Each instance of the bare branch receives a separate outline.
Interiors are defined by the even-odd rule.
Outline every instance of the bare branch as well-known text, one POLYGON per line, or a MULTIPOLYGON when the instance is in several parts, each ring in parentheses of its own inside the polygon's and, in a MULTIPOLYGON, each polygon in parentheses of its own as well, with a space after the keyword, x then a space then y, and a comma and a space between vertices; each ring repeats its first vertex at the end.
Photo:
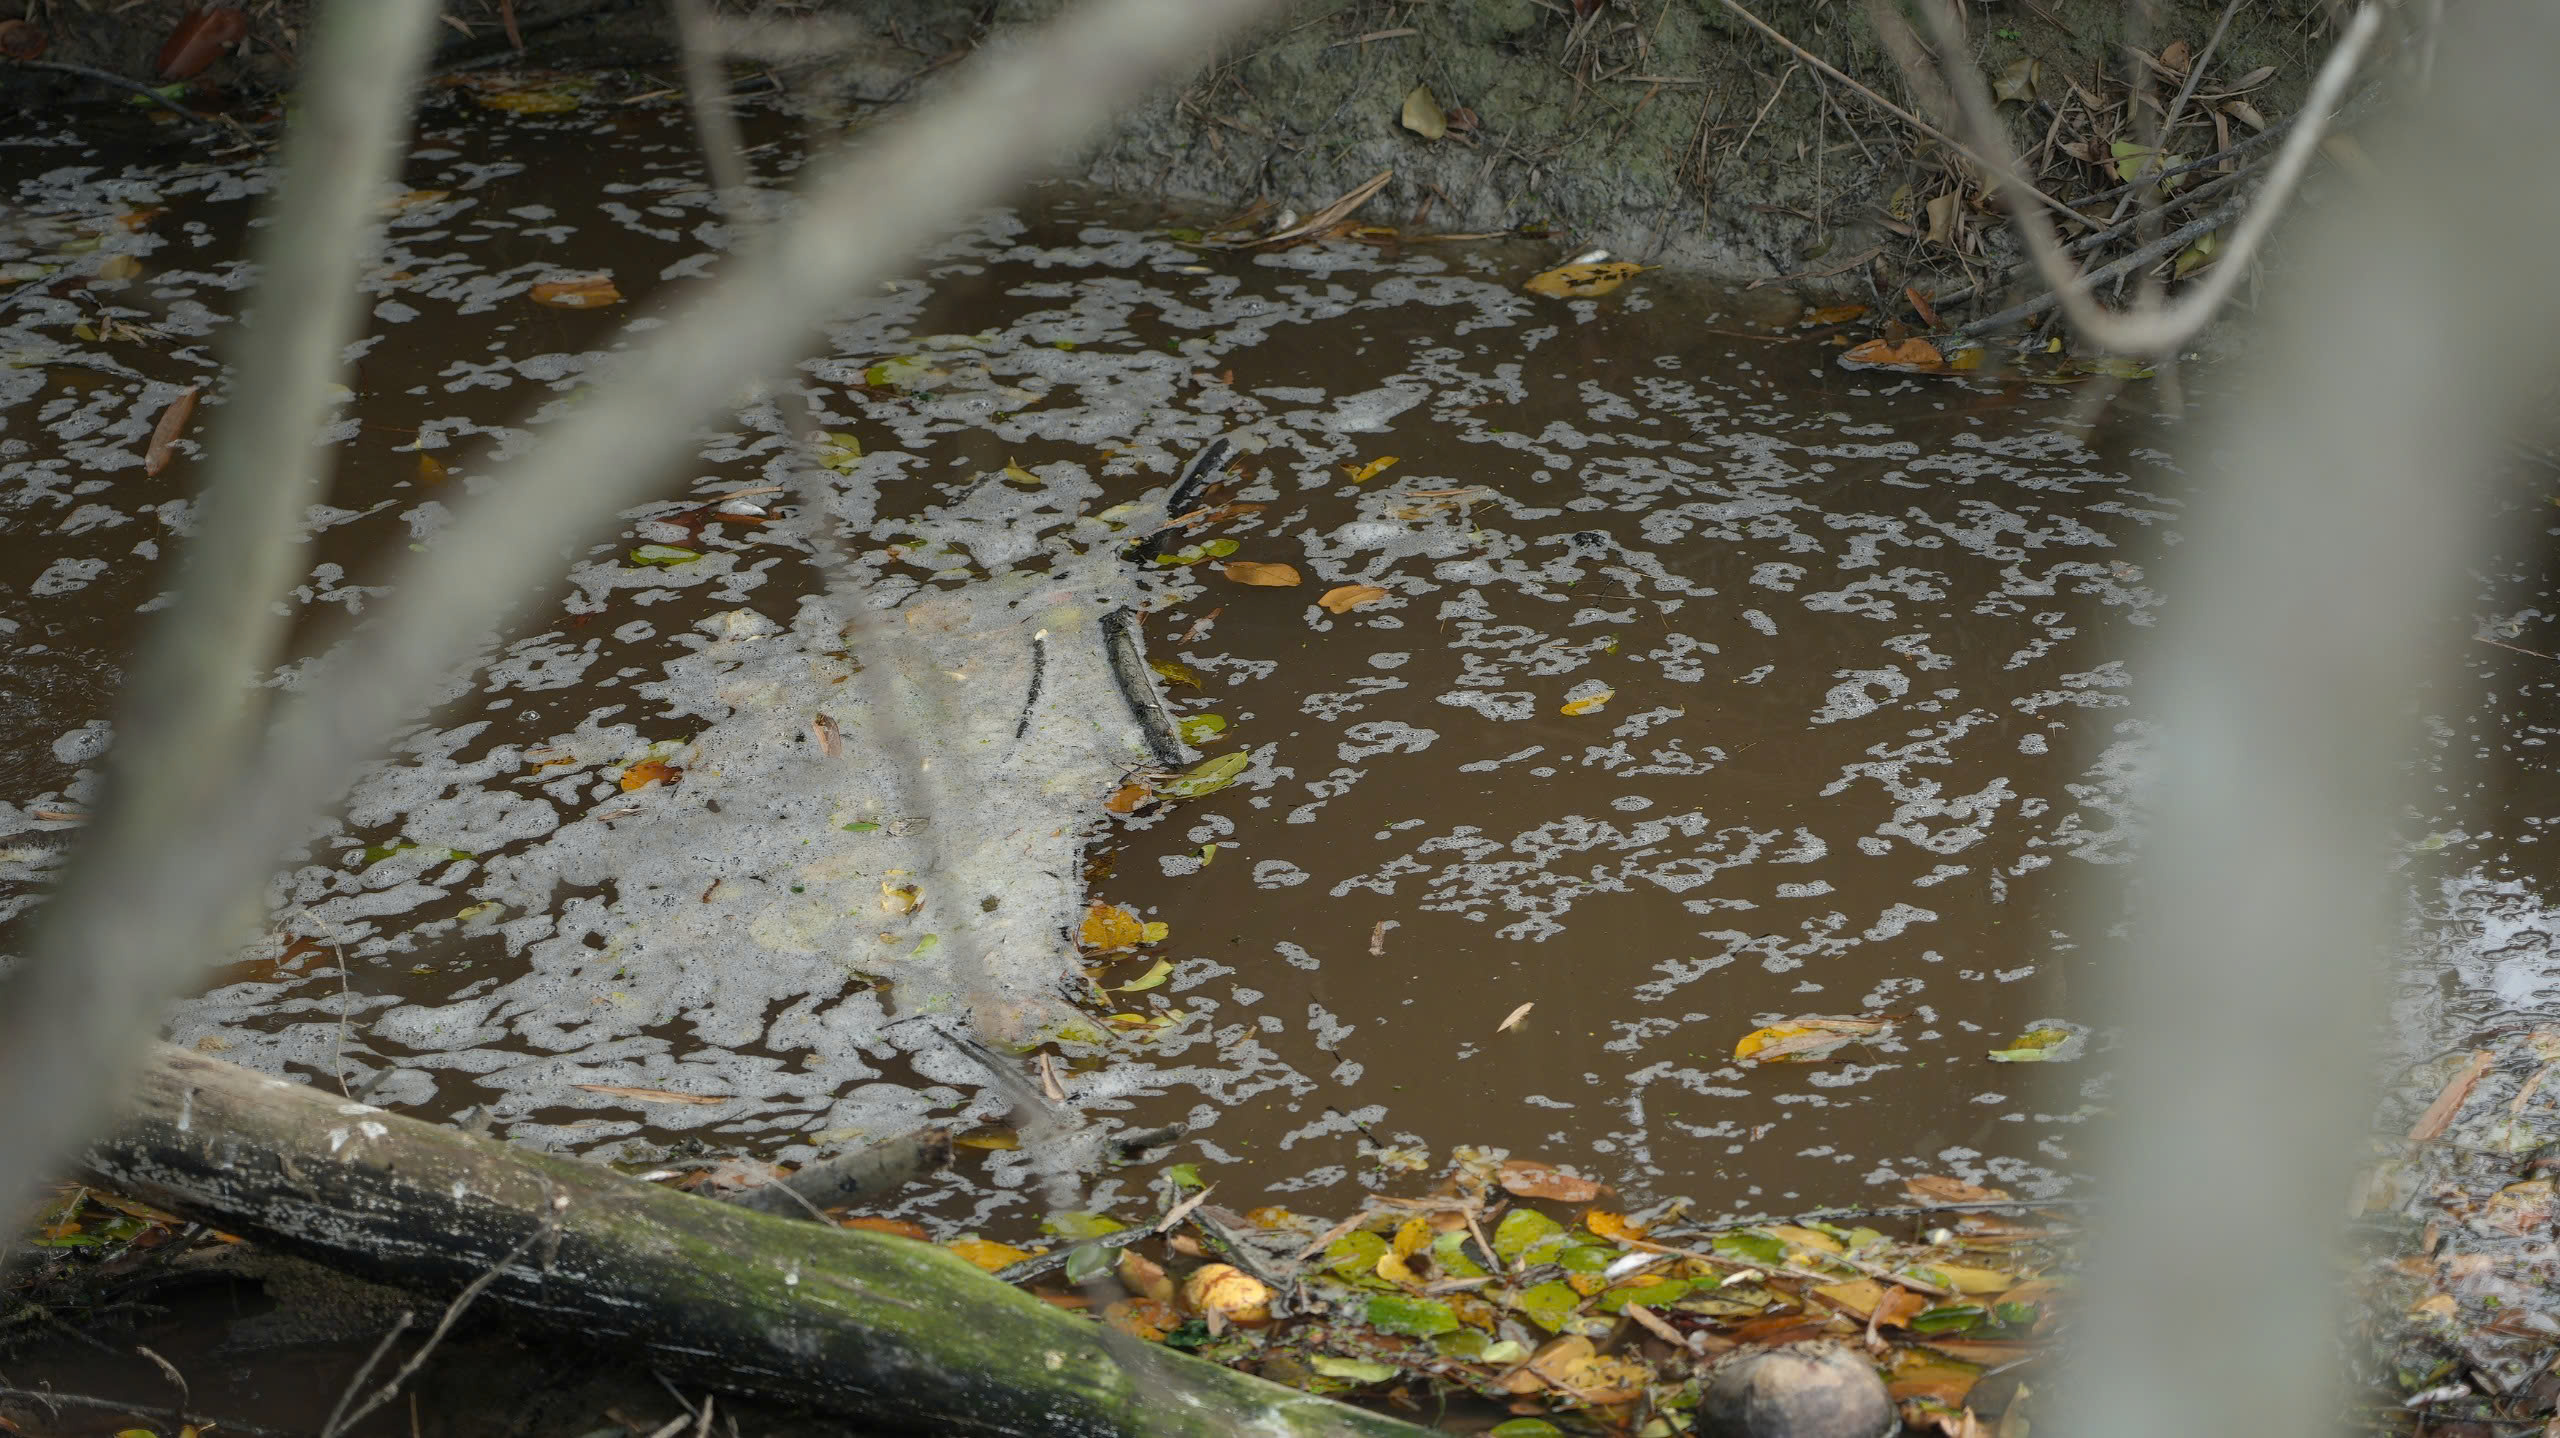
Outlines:
MULTIPOLYGON (((1997 158, 1986 167, 2009 203, 2016 229, 2068 318, 2086 337, 2103 347, 2130 352, 2166 352, 2198 333, 2235 289, 2253 256, 2306 172, 2310 159, 2362 56, 2381 26, 2379 10, 2369 4, 2360 10, 2322 68, 2258 198, 2203 282, 2168 308, 2146 307, 2129 314, 2112 314, 2090 298, 2091 280, 2075 272, 2050 224, 2026 202, 2043 197, 2018 173, 2015 156, 2002 138, 1994 104, 1977 75, 1962 61, 1963 41, 1952 20, 1934 3, 1919 6, 1945 62, 1939 68, 1959 103, 1966 131, 1981 149, 1997 158)), ((1898 18, 1880 6, 1872 10, 1881 33, 1903 53, 1905 65, 1917 65, 1916 48, 1898 18)))
MULTIPOLYGON (((780 368, 805 349, 825 315, 871 291, 909 257, 1037 169, 1265 4, 1267 0, 1111 0, 1077 11, 958 72, 941 99, 877 130, 878 139, 816 169, 798 213, 742 250, 719 281, 679 312, 528 460, 511 464, 438 542, 392 576, 393 598, 271 729, 254 762, 201 773, 174 797, 157 793, 153 823, 57 898, 38 955, 2 988, 0 1182, 5 1200, 100 1124, 162 1001, 222 950, 222 927, 368 757, 498 628, 513 603, 557 574, 562 555, 667 480, 699 424, 736 399, 741 383, 780 368)), ((299 410, 260 434, 285 453, 305 444, 313 427, 299 410)), ((404 102, 407 87, 372 84, 366 97, 379 108, 404 102)))
MULTIPOLYGON (((1926 136, 1988 168, 1992 163, 1958 140, 1887 99, 1793 41, 1734 0, 1721 0, 1727 9, 1817 71, 1832 78, 1926 136)), ((2030 184, 2025 187, 2028 196, 2075 221, 2080 217, 2030 184)))
POLYGON ((359 270, 372 248, 383 190, 403 145, 413 88, 427 56, 436 7, 431 0, 337 0, 318 19, 283 155, 288 173, 254 248, 260 279, 252 318, 240 326, 228 351, 232 390, 216 427, 193 537, 187 545, 175 602, 151 632, 122 701, 113 760, 96 820, 40 926, 29 961, 0 992, 0 1090, 10 1111, 0 1126, 0 1205, 6 1205, 107 1108, 102 1081, 140 1051, 162 998, 217 949, 241 916, 242 884, 169 927, 130 927, 156 876, 187 867, 224 826, 218 815, 237 760, 256 742, 255 681, 275 659, 286 617, 276 604, 297 567, 303 515, 323 490, 329 452, 311 442, 329 412, 329 389, 357 327, 359 270))

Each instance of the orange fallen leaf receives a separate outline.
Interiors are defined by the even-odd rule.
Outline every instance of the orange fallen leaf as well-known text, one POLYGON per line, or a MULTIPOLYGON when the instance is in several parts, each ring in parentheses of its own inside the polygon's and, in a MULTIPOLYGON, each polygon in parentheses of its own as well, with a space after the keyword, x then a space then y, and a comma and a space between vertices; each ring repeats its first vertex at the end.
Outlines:
POLYGON ((1649 1230, 1628 1220, 1624 1214, 1605 1210, 1593 1209, 1585 1213, 1582 1220, 1583 1227, 1594 1235, 1609 1239, 1643 1239, 1649 1230))
POLYGON ((629 792, 640 790, 652 784, 673 785, 681 779, 683 770, 660 759, 648 759, 629 765, 619 780, 622 791, 629 792))
POLYGON ((1841 362, 1849 367, 1890 369, 1921 373, 1938 372, 1946 367, 1945 358, 1935 345, 1924 339, 1912 338, 1897 342, 1881 339, 1871 340, 1851 348, 1841 356, 1841 362))
POLYGON ((1390 593, 1381 587, 1363 584, 1338 586, 1319 597, 1318 604, 1337 615, 1388 598, 1390 593))
POLYGON ((1596 297, 1611 292, 1625 281, 1649 267, 1629 262, 1598 262, 1568 265, 1543 272, 1524 283, 1523 288, 1531 293, 1558 298, 1596 297))
POLYGON ((1869 306, 1862 303, 1823 307, 1813 310, 1804 317, 1801 323, 1808 326, 1831 325, 1855 320, 1868 312, 1869 306))
POLYGON ((1499 1185, 1514 1196, 1545 1199, 1568 1203, 1587 1202, 1604 1191, 1605 1186, 1595 1181, 1566 1174, 1548 1164, 1526 1159, 1510 1159, 1503 1163, 1498 1172, 1499 1185))
POLYGON ((1247 585, 1266 587, 1294 587, 1303 583, 1300 574, 1293 566, 1281 563, 1267 563, 1247 561, 1233 561, 1224 565, 1221 572, 1231 581, 1247 585))
POLYGON ((628 1098, 641 1102, 704 1106, 713 1106, 729 1101, 730 1096, 693 1094, 660 1089, 622 1085, 579 1083, 571 1086, 581 1090, 608 1096, 628 1098))
POLYGON ((190 386, 170 402, 156 423, 146 450, 145 471, 147 476, 157 476, 166 468, 174 454, 174 445, 183 433, 192 416, 199 392, 199 386, 190 386))
POLYGON ((602 307, 618 302, 623 298, 609 276, 599 274, 533 285, 529 297, 536 303, 559 308, 583 309, 602 307))
POLYGON ((931 1236, 923 1227, 910 1221, 881 1217, 857 1216, 843 1219, 840 1226, 917 1240, 931 1242, 931 1236))
POLYGON ((1116 790, 1105 803, 1106 811, 1122 814, 1132 813, 1153 796, 1153 790, 1145 784, 1133 781, 1116 790))

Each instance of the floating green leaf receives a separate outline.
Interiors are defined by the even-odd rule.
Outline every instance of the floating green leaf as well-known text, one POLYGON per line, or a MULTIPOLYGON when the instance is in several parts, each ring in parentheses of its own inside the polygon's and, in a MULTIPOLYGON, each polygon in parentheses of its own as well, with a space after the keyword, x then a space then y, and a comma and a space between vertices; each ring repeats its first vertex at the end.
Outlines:
POLYGON ((1475 1328, 1462 1328, 1451 1332, 1434 1336, 1431 1341, 1434 1349, 1440 1356, 1462 1362, 1482 1362, 1494 1343, 1490 1335, 1475 1328))
POLYGON ((1617 1313, 1630 1303, 1637 1303, 1649 1308, 1659 1308, 1674 1302, 1686 1295, 1693 1285, 1685 1279, 1662 1279, 1654 1282, 1617 1287, 1606 1290, 1596 1299, 1596 1306, 1606 1312, 1617 1313))
POLYGON ((1567 1320, 1581 1308, 1582 1297, 1575 1289, 1560 1280, 1535 1285, 1519 1293, 1513 1302, 1521 1313, 1550 1331, 1560 1331, 1567 1320))
POLYGON ((698 551, 683 547, 652 543, 642 545, 632 550, 628 557, 631 564, 643 566, 674 566, 696 562, 701 556, 698 551))
POLYGON ((1317 1353, 1308 1355, 1309 1366, 1319 1375, 1365 1385, 1384 1382, 1399 1376, 1402 1370, 1389 1364, 1328 1354, 1317 1353))
POLYGON ((1937 1307, 1919 1313, 1910 1320, 1909 1327, 1916 1334, 1932 1334, 1959 1331, 1976 1326, 1986 1317, 1986 1311, 1981 1305, 1963 1304, 1937 1307))
POLYGON ((1427 1338, 1463 1327, 1447 1303, 1436 1299, 1419 1299, 1400 1294, 1383 1294, 1370 1297, 1366 1310, 1366 1322, 1375 1331, 1394 1335, 1427 1338))
POLYGON ((1435 1235, 1430 1248, 1435 1268, 1442 1276, 1454 1278, 1469 1278, 1486 1276, 1486 1271, 1472 1254, 1469 1234, 1462 1231, 1451 1231, 1435 1235))
POLYGON ((1511 1419, 1496 1425, 1488 1431, 1487 1438, 1561 1438, 1562 1430, 1546 1420, 1537 1418, 1524 1417, 1511 1419))
POLYGON ((1090 1240, 1125 1229, 1127 1224, 1102 1214, 1084 1211, 1066 1211, 1051 1215, 1040 1224, 1042 1232, 1074 1240, 1090 1240))
POLYGON ((1161 1172, 1179 1187, 1186 1189, 1198 1189, 1206 1186, 1195 1163, 1183 1162, 1166 1166, 1161 1172))
POLYGON ((1325 1250, 1325 1265, 1338 1275, 1349 1277, 1374 1270, 1379 1259, 1388 1252, 1388 1244, 1381 1235, 1360 1229, 1333 1240, 1325 1250))
POLYGON ((861 833, 878 832, 882 827, 879 823, 868 821, 859 821, 841 826, 846 832, 861 833))
POLYGON ((1171 683, 1187 685, 1195 688, 1202 687, 1202 682, 1196 671, 1176 661, 1152 661, 1149 666, 1154 673, 1171 683))
POLYGON ((1227 729, 1227 722, 1222 716, 1212 713, 1187 716, 1180 720, 1178 727, 1181 737, 1185 742, 1197 745, 1227 729))
POLYGON ((1777 1266, 1783 1264, 1785 1257, 1785 1243, 1773 1236, 1747 1232, 1718 1235, 1711 1246, 1719 1255, 1763 1266, 1777 1266))
POLYGON ((1492 1238, 1495 1254, 1506 1263, 1516 1263, 1530 1247, 1544 1240, 1563 1237, 1564 1229, 1555 1220, 1534 1209, 1516 1207, 1501 1220, 1492 1238))
POLYGON ((814 457, 821 466, 839 473, 849 473, 863 456, 863 450, 857 438, 851 434, 839 432, 822 432, 815 438, 814 457))
POLYGON ((1250 751, 1238 751, 1207 760, 1166 785, 1160 792, 1167 797, 1178 799, 1198 797, 1213 793, 1233 783, 1251 764, 1250 751))

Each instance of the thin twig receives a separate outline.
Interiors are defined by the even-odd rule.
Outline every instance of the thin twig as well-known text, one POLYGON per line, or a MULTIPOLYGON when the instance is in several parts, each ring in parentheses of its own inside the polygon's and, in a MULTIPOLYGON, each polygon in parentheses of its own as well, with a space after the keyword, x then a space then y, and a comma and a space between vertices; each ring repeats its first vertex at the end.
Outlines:
POLYGON ((241 1434, 253 1438, 291 1438, 285 1431, 232 1419, 209 1421, 206 1415, 190 1410, 124 1402, 119 1400, 80 1394, 0 1386, 0 1399, 13 1399, 54 1408, 65 1407, 142 1417, 178 1425, 193 1423, 226 1434, 241 1434))
MULTIPOLYGON (((2108 264, 2078 277, 2071 283, 2094 288, 2125 277, 2226 226, 2252 209, 2250 196, 2236 196, 2214 210, 2108 264)), ((2071 303, 2092 304, 2084 296, 2053 289, 2038 297, 1960 326, 1956 333, 1968 337, 1991 333, 2061 305, 2077 325, 2080 317, 2071 311, 2071 303)), ((2103 327, 2083 326, 2084 332, 2104 347, 2128 350, 2147 350, 2159 347, 2154 344, 2136 344, 2107 336, 2103 327)), ((2189 328, 2164 341, 2169 347, 2181 342, 2194 331, 2189 328)), ((2238 257, 2226 254, 2217 265, 2235 265, 2238 257)), ((2150 339, 2149 331, 2136 332, 2133 338, 2150 339)), ((2266 200, 2261 190, 2257 203, 2262 208, 2266 200)), ((2183 313, 2182 309, 2166 312, 2174 317, 2183 313)), ((2106 316, 2110 323, 2124 316, 2106 316)))
POLYGON ((136 1058, 165 998, 238 934, 240 896, 296 841, 282 830, 250 841, 226 863, 205 863, 203 837, 239 806, 237 769, 264 732, 264 692, 251 685, 276 659, 290 611, 276 602, 298 567, 305 512, 321 493, 332 448, 315 443, 361 315, 358 279, 381 226, 380 193, 394 172, 435 15, 434 0, 334 0, 315 18, 284 153, 285 178, 253 246, 257 316, 228 355, 232 385, 208 452, 207 476, 170 613, 152 629, 118 708, 117 742, 96 822, 39 924, 32 955, 7 977, 0 1024, 0 1212, 79 1140, 104 1129, 116 1087, 108 1075, 136 1058), (156 889, 136 903, 141 876, 228 868, 231 898, 156 889))
MULTIPOLYGON (((2097 304, 2090 292, 2106 272, 2082 276, 2073 272, 2050 225, 2024 202, 2041 196, 2016 170, 2014 159, 1999 134, 1996 112, 1978 77, 1964 65, 1949 63, 1942 71, 1956 97, 1970 134, 2000 159, 1990 172, 2009 200, 2015 226, 2065 314, 2084 336, 2103 347, 2130 352, 2166 353, 2201 330, 2237 286, 2255 252, 2308 169, 2312 154, 2362 55, 2380 28, 2380 10, 2369 4, 2360 10, 2324 65, 2301 109, 2310 118, 2291 131, 2267 182, 2210 274, 2174 305, 2114 315, 2097 304)), ((1934 3, 1919 6, 1944 54, 1961 54, 1961 41, 1951 20, 1934 3)), ((1914 50, 1899 19, 1880 8, 1873 11, 1888 42, 1914 50)), ((2229 221, 2220 211, 2175 233, 2201 236, 2229 221)), ((2137 251, 2146 265, 2174 235, 2137 251)), ((2106 269, 2120 276, 2135 269, 2130 257, 2106 269)))
MULTIPOLYGON (((1816 70, 1836 80, 1914 129, 1989 169, 1992 164, 1969 147, 1887 99, 1799 45, 1749 11, 1736 0, 1720 0, 1726 8, 1816 70)), ((2025 193, 2050 208, 2079 222, 2080 217, 2051 197, 2027 184, 2025 193)))
POLYGON ((320 1438, 336 1438, 396 1396, 404 1383, 423 1367, 464 1311, 511 1265, 529 1253, 536 1243, 557 1233, 556 1216, 529 1231, 518 1243, 455 1296, 421 1347, 363 1406, 340 1421, 346 1405, 390 1343, 406 1327, 410 1314, 404 1309, 399 1322, 350 1385, 320 1438))
POLYGON ((389 1330, 385 1333, 343 1390, 323 1430, 323 1438, 328 1438, 340 1431, 343 1419, 349 1406, 396 1341, 406 1330, 415 1317, 411 1310, 401 1309, 389 1330))
POLYGON ((105 69, 69 61, 33 59, 7 62, 23 68, 46 70, 78 76, 130 92, 143 97, 199 127, 216 130, 220 128, 212 119, 179 103, 152 86, 105 69))

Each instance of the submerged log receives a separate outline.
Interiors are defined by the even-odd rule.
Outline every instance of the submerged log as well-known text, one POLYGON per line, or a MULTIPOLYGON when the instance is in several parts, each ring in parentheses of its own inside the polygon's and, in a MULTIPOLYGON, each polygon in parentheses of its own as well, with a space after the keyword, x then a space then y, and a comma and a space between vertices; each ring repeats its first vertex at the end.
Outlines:
POLYGON ((637 1182, 595 1165, 468 1136, 164 1045, 155 1046, 119 1131, 84 1156, 101 1187, 361 1277, 448 1296, 495 1272, 479 1302, 592 1341, 637 1348, 672 1377, 856 1416, 876 1425, 949 1433, 1045 1435, 1417 1435, 1415 1427, 1126 1338, 998 1283, 942 1248, 898 1237, 801 1223, 637 1182))

